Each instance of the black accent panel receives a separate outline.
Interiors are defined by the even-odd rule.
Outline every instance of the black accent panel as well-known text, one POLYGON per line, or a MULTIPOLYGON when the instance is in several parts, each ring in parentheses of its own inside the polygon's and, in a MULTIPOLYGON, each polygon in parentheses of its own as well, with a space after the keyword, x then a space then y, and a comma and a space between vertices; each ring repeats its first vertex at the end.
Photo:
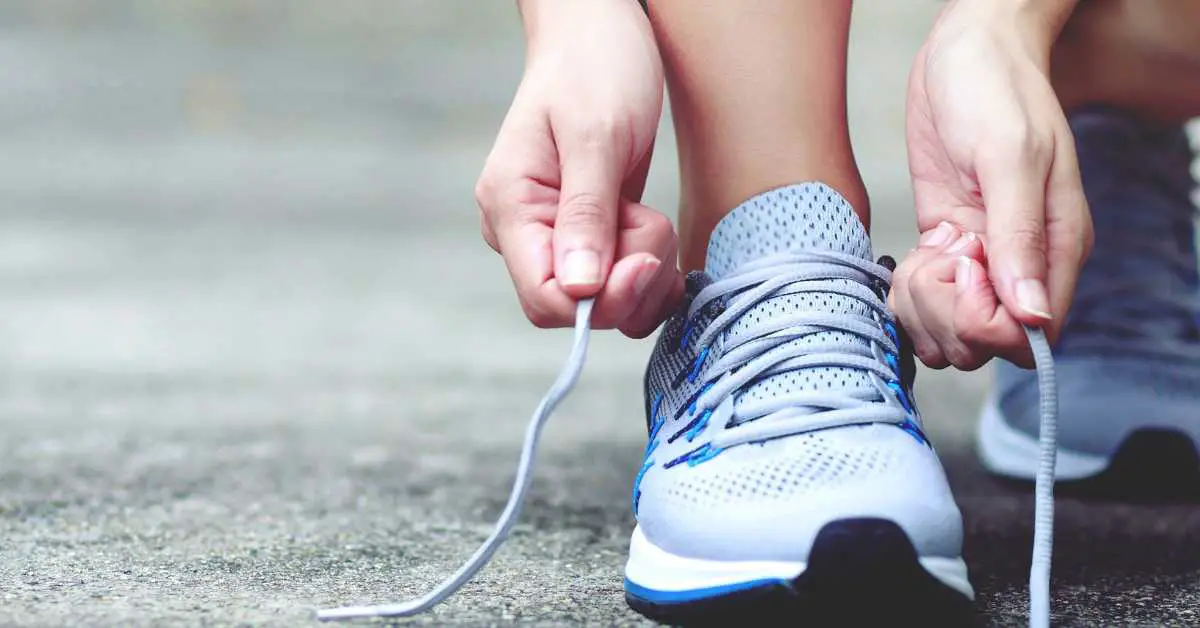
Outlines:
POLYGON ((1190 436, 1174 430, 1145 428, 1134 431, 1122 444, 1114 455, 1108 468, 1101 474, 1088 479, 1075 481, 1061 481, 1056 484, 1057 492, 1064 495, 1085 498, 1119 499, 1123 501, 1149 503, 1173 502, 1192 503, 1200 502, 1200 457, 1190 436))
POLYGON ((647 617, 665 624, 693 626, 758 626, 769 625, 814 626, 973 626, 982 624, 973 604, 966 596, 930 575, 920 564, 912 542, 897 524, 889 520, 863 518, 839 520, 828 524, 816 536, 806 571, 789 584, 773 584, 698 601, 676 604, 657 604, 626 593, 626 600, 632 608, 647 617))

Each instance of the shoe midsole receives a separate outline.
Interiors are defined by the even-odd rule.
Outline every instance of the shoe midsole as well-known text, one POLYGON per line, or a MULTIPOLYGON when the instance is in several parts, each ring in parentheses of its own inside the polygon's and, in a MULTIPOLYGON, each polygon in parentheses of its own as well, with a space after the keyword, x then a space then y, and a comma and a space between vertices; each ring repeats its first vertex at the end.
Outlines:
MULTIPOLYGON (((657 547, 644 535, 639 527, 635 527, 631 540, 629 559, 626 566, 626 589, 641 598, 658 603, 680 603, 714 597, 740 590, 778 583, 788 585, 805 571, 807 563, 786 561, 717 561, 678 556, 657 547)), ((923 568, 942 583, 972 599, 974 592, 969 582, 966 564, 961 558, 933 557, 919 557, 918 561, 923 568)))
MULTIPOLYGON (((1017 479, 1034 480, 1038 468, 1040 456, 1040 445, 1037 437, 1016 429, 1008 423, 994 398, 990 398, 984 404, 980 419, 977 440, 978 452, 982 463, 990 472, 1017 479)), ((1111 461, 1108 456, 1072 451, 1059 447, 1056 456, 1056 478, 1063 480, 1079 480, 1095 476, 1107 469, 1111 461)))

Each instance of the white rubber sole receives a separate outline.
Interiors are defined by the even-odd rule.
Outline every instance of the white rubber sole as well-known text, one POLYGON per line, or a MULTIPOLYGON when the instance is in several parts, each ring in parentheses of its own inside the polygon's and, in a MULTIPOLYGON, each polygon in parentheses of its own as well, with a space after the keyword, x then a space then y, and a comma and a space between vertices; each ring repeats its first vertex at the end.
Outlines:
MULTIPOLYGON (((1039 462, 1040 445, 1037 438, 1014 429, 1007 423, 994 398, 989 397, 982 409, 977 436, 977 450, 983 466, 992 473, 1011 478, 1032 481, 1035 477, 1039 462)), ((1100 474, 1110 466, 1111 460, 1108 456, 1070 451, 1060 447, 1057 452, 1055 473, 1056 479, 1069 481, 1086 479, 1100 474)))
MULTIPOLYGON (((635 528, 631 539, 629 559, 626 566, 626 578, 638 587, 668 595, 675 593, 691 593, 703 596, 703 592, 715 592, 737 588, 750 583, 774 580, 794 580, 806 570, 805 562, 748 561, 713 561, 678 556, 661 549, 649 541, 639 528, 635 528)), ((933 577, 972 600, 975 594, 969 581, 967 567, 962 558, 920 557, 918 562, 933 577)))

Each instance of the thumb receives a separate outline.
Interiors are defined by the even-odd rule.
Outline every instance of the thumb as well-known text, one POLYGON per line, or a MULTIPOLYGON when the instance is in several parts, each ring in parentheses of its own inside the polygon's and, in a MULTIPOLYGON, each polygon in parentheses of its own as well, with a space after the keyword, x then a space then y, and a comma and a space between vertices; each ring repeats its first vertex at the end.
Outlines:
POLYGON ((1040 327, 1053 318, 1046 282, 1047 272, 1047 239, 1045 197, 1048 166, 1029 156, 1024 156, 1015 161, 1008 159, 989 159, 978 171, 983 201, 986 207, 988 246, 987 257, 990 277, 1001 302, 1012 316, 1023 324, 1040 327))
POLYGON ((600 292, 611 269, 615 253, 618 222, 618 202, 625 165, 616 156, 621 153, 609 138, 584 137, 582 141, 565 141, 560 143, 561 185, 553 239, 555 275, 565 292, 575 298, 591 297, 600 292))

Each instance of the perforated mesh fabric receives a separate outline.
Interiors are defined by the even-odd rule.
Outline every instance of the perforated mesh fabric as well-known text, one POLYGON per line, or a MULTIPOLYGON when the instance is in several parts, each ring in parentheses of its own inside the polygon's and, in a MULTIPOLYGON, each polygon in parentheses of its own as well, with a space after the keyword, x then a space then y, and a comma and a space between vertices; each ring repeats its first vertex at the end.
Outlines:
POLYGON ((665 491, 673 508, 708 509, 728 505, 801 498, 823 491, 834 491, 844 485, 868 482, 877 477, 895 473, 908 461, 899 453, 906 450, 910 443, 896 440, 909 438, 898 430, 884 425, 885 434, 873 426, 854 427, 816 432, 733 450, 724 454, 720 464, 698 466, 669 484, 665 491))
POLYGON ((695 344, 708 322, 716 315, 712 312, 703 312, 690 329, 684 330, 684 316, 693 296, 712 282, 704 273, 694 272, 687 277, 686 298, 678 313, 665 323, 650 361, 645 377, 647 424, 652 423, 653 417, 649 415, 655 399, 660 392, 663 396, 659 412, 663 417, 673 417, 685 406, 702 385, 683 381, 676 387, 677 376, 690 368, 698 350, 695 344), (684 349, 679 348, 684 339, 684 349), (687 338, 682 338, 686 330, 687 338))
MULTIPOLYGON (((744 264, 770 254, 826 250, 872 259, 870 239, 850 205, 832 188, 820 183, 807 183, 778 189, 759 195, 740 206, 718 225, 710 239, 705 270, 715 281, 744 264)), ((785 373, 762 379, 741 392, 738 401, 760 401, 786 392, 871 386, 867 374, 857 370, 835 367, 807 369, 785 373)), ((797 312, 821 312, 870 316, 870 309, 860 300, 830 293, 808 293, 777 296, 763 301, 730 327, 731 334, 775 317, 797 312)), ((843 332, 825 332, 806 336, 791 343, 802 347, 834 341, 867 344, 861 337, 843 332)))
MULTIPOLYGON (((647 414, 661 394, 657 417, 665 422, 652 443, 635 492, 636 515, 641 531, 659 548, 678 555, 717 560, 803 560, 818 529, 831 518, 867 515, 889 518, 903 526, 920 554, 958 556, 961 531, 960 519, 935 453, 917 438, 892 424, 846 426, 732 446, 699 464, 680 462, 689 452, 705 446, 722 424, 717 422, 693 440, 682 436, 695 417, 685 410, 705 380, 688 383, 685 378, 701 348, 695 344, 708 322, 720 314, 721 303, 692 322, 684 348, 679 347, 689 300, 705 286, 746 264, 772 254, 823 250, 872 259, 870 239, 848 203, 828 186, 812 183, 773 190, 744 203, 723 219, 710 239, 706 271, 689 276, 687 304, 664 326, 645 376, 647 414)), ((822 392, 849 387, 874 388, 868 376, 852 369, 823 367, 769 376, 732 393, 735 403, 809 390, 822 392)), ((738 331, 758 321, 800 312, 871 317, 868 305, 840 295, 825 293, 789 294, 785 292, 759 302, 730 326, 738 331)), ((822 332, 794 341, 803 345, 832 340, 843 332, 822 332)), ((710 347, 709 364, 724 357, 720 339, 710 347)), ((856 336, 841 342, 867 342, 856 336)))

